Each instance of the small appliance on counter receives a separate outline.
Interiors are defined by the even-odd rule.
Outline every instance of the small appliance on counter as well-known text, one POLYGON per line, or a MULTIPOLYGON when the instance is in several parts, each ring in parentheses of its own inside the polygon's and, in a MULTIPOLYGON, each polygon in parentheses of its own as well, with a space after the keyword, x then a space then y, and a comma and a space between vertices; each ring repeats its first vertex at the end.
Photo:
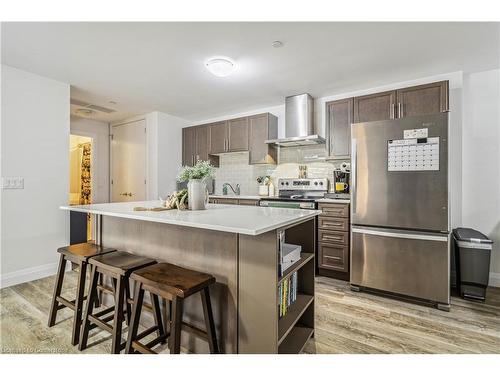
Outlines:
POLYGON ((328 198, 339 199, 350 199, 350 192, 349 188, 350 180, 350 163, 344 161, 340 166, 340 167, 334 170, 334 184, 333 189, 334 189, 333 193, 326 194, 328 198))

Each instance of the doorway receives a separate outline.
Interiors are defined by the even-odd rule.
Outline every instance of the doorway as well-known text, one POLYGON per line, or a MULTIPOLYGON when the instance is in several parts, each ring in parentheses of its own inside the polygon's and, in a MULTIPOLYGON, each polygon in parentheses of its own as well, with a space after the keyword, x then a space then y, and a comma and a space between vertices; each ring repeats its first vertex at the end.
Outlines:
POLYGON ((146 183, 147 179, 146 168, 146 124, 145 120, 140 120, 121 124, 113 125, 111 137, 111 202, 124 202, 141 201, 146 200, 146 183))
MULTIPOLYGON (((69 201, 69 205, 83 205, 92 203, 93 191, 92 187, 93 183, 92 175, 93 173, 93 139, 90 137, 70 134, 70 143, 69 158, 70 162, 69 201)), ((87 215, 87 232, 86 237, 89 242, 92 238, 92 222, 91 215, 87 215)))

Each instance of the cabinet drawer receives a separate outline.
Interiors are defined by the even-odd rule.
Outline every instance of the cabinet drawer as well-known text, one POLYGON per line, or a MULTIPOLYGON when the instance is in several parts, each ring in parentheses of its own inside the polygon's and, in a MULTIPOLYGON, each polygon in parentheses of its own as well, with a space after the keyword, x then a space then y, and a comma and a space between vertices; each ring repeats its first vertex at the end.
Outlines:
POLYGON ((319 209, 323 211, 321 215, 326 216, 345 217, 349 217, 349 204, 339 203, 340 204, 330 203, 320 203, 319 205, 319 209))
POLYGON ((340 245, 328 244, 320 242, 318 243, 319 250, 319 262, 318 267, 338 271, 344 272, 348 272, 349 246, 340 245))
POLYGON ((318 241, 323 242, 338 244, 347 246, 349 243, 349 232, 333 231, 319 229, 318 232, 318 241))
POLYGON ((321 216, 320 214, 319 219, 319 229, 331 230, 344 231, 348 231, 349 229, 349 219, 347 218, 338 218, 326 216, 321 216))

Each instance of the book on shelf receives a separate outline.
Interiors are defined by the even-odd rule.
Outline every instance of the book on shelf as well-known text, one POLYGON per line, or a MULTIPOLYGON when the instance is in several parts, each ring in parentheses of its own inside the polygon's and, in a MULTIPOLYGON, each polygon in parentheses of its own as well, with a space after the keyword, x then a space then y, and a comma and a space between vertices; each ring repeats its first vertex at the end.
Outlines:
POLYGON ((296 301, 297 297, 297 293, 298 275, 297 271, 281 281, 278 286, 279 314, 279 318, 280 318, 286 315, 290 306, 296 301))

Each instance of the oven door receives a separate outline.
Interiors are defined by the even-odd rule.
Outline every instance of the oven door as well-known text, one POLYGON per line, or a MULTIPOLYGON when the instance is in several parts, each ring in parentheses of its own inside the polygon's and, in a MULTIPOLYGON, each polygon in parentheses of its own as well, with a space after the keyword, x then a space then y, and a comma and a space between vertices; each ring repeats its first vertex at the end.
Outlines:
POLYGON ((315 209, 315 202, 300 202, 290 201, 270 200, 261 200, 259 205, 262 207, 276 207, 280 208, 301 209, 315 209))

